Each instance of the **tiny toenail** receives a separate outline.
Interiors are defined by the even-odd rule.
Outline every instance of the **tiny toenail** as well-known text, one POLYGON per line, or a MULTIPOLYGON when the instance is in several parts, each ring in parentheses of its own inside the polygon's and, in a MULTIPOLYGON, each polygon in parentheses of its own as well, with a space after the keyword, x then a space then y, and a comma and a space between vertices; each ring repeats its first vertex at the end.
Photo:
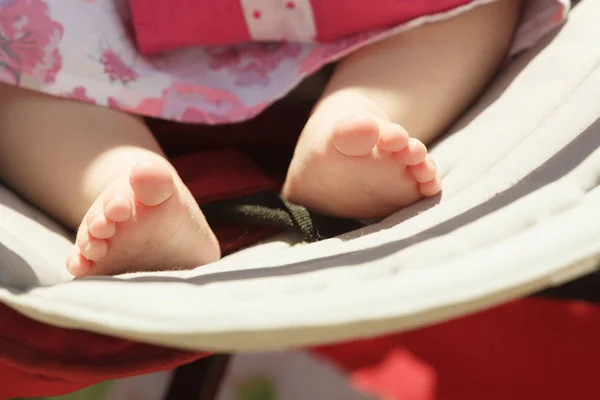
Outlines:
POLYGON ((114 198, 110 200, 109 200, 105 207, 106 208, 111 208, 109 207, 114 206, 118 203, 114 198))
POLYGON ((355 117, 355 120, 360 121, 370 120, 371 118, 369 116, 361 114, 360 114, 355 117))
POLYGON ((114 206, 118 205, 121 200, 121 198, 115 196, 107 202, 105 206, 105 209, 107 209, 111 207, 116 207, 114 206))
POLYGON ((76 263, 74 259, 70 259, 67 264, 67 270, 71 273, 73 274, 72 270, 76 269, 76 263))
POLYGON ((406 130, 400 125, 392 122, 388 124, 388 127, 392 129, 400 131, 404 133, 406 133, 406 130))
POLYGON ((156 166, 156 163, 151 161, 141 161, 137 163, 136 168, 152 168, 156 166))

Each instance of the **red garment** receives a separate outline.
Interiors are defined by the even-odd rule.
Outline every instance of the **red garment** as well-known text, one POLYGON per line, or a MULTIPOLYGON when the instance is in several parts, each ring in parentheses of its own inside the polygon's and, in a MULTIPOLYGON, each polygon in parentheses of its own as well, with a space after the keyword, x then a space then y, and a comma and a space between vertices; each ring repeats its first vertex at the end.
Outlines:
MULTIPOLYGON (((241 0, 180 0, 176 1, 154 0, 129 0, 138 47, 141 52, 148 54, 190 46, 234 44, 247 42, 253 39, 251 26, 260 22, 260 18, 284 25, 289 14, 309 9, 311 25, 316 31, 312 39, 319 42, 328 42, 353 34, 392 27, 421 16, 439 13, 467 4, 472 0, 379 0, 375 1, 355 0, 295 0, 274 2, 248 1, 244 11, 241 0), (275 7, 264 9, 266 3, 275 7)), ((276 27, 270 41, 280 41, 283 34, 276 27)), ((307 21, 305 16, 298 19, 301 25, 307 21)))

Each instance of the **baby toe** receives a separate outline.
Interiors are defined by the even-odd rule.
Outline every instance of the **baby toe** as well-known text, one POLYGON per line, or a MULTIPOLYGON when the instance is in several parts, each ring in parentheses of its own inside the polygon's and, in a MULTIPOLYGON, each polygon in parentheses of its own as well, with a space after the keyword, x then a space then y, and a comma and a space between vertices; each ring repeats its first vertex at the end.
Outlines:
POLYGON ((67 269, 72 275, 76 277, 80 277, 84 276, 88 274, 92 266, 91 261, 84 257, 75 245, 67 262, 67 269))
POLYGON ((440 193, 441 189, 441 185, 440 181, 438 176, 428 182, 422 183, 419 184, 419 189, 422 195, 428 197, 435 196, 440 193))
POLYGON ((136 201, 150 207, 156 206, 163 203, 171 197, 175 192, 175 186, 173 172, 167 163, 147 162, 141 162, 133 167, 130 174, 130 184, 136 201))
POLYGON ((114 222, 123 222, 127 220, 131 217, 132 213, 132 204, 129 198, 122 194, 117 193, 113 193, 108 195, 104 198, 103 204, 104 214, 107 219, 114 222))
POLYGON ((379 139, 377 143, 378 148, 383 151, 388 152, 397 152, 402 150, 408 145, 409 141, 409 137, 407 131, 403 127, 398 124, 390 123, 381 128, 379 139))
POLYGON ((429 182, 436 177, 437 169, 433 161, 427 158, 426 160, 418 164, 407 167, 409 171, 415 180, 419 183, 425 183, 429 182))
POLYGON ((114 236, 116 231, 116 227, 115 223, 108 219, 103 213, 99 215, 91 216, 87 219, 87 225, 89 234, 98 239, 108 239, 114 236))
POLYGON ((332 142, 334 147, 340 152, 348 156, 363 156, 368 154, 372 151, 378 140, 380 131, 379 124, 374 118, 369 116, 358 115, 356 116, 343 118, 334 125, 332 133, 332 142))
POLYGON ((91 238, 84 247, 80 248, 82 254, 89 260, 94 261, 98 261, 106 255, 108 251, 108 244, 105 240, 95 239, 91 238))
POLYGON ((83 232, 79 232, 77 236, 76 243, 78 247, 80 252, 83 256, 89 260, 93 261, 97 261, 106 255, 108 251, 108 244, 105 240, 97 239, 88 234, 83 232))
POLYGON ((410 138, 407 145, 402 150, 397 153, 398 159, 403 164, 410 166, 416 165, 422 162, 426 159, 427 155, 427 149, 425 145, 419 140, 414 138, 410 138))

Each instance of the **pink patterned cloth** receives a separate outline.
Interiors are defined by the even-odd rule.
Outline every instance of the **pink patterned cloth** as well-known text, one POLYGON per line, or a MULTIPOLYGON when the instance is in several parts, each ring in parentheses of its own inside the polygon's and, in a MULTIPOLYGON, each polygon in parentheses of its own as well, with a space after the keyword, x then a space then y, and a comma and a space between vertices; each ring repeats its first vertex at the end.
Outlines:
MULTIPOLYGON (((284 0, 131 0, 131 9, 127 0, 0 0, 0 81, 49 94, 153 117, 190 123, 221 124, 243 121, 254 117, 275 101, 283 97, 304 78, 324 66, 363 46, 426 23, 447 18, 493 0, 375 0, 358 10, 359 0, 338 0, 295 0, 293 8, 284 0), (181 47, 194 44, 213 42, 242 43, 213 46, 181 47), (194 7, 211 3, 212 8, 193 14, 194 7)), ((510 53, 515 54, 537 42, 540 38, 563 22, 570 7, 569 0, 527 0, 524 14, 510 53)))

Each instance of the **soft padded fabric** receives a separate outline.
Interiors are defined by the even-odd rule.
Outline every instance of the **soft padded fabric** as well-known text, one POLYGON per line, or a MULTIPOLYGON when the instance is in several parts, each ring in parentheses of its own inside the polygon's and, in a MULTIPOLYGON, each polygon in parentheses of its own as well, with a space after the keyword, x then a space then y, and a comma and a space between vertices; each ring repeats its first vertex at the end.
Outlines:
POLYGON ((263 350, 332 342, 411 329, 470 313, 566 281, 595 269, 600 258, 600 149, 600 49, 599 0, 587 0, 576 8, 564 29, 518 59, 503 73, 476 106, 433 151, 444 178, 444 193, 440 197, 418 203, 377 224, 341 238, 290 248, 284 239, 241 252, 212 265, 185 272, 171 272, 69 281, 62 263, 71 241, 57 226, 4 189, 0 189, 0 275, 5 288, 0 291, 0 300, 31 318, 58 326, 77 328, 140 341, 188 349, 221 350, 263 350))

